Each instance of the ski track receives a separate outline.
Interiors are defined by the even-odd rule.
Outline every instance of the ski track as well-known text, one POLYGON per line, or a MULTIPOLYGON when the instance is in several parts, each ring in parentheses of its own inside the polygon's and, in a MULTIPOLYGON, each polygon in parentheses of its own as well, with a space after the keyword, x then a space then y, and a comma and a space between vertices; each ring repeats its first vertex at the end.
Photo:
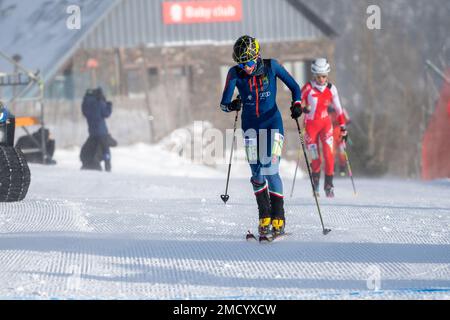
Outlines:
MULTIPOLYGON (((93 173, 32 165, 33 179, 28 198, 20 203, 0 204, 0 298, 7 299, 392 299, 450 299, 450 182, 425 183, 410 181, 356 179, 359 195, 354 196, 349 180, 336 180, 336 199, 319 198, 325 224, 334 230, 327 236, 323 236, 308 180, 298 180, 294 199, 286 199, 287 227, 291 235, 270 245, 244 241, 247 230, 255 231, 257 222, 256 206, 248 180, 231 180, 229 204, 225 206, 219 199, 225 180, 93 173), (380 275, 378 289, 367 284, 376 270, 380 275)), ((291 180, 284 187, 290 190, 291 180)))

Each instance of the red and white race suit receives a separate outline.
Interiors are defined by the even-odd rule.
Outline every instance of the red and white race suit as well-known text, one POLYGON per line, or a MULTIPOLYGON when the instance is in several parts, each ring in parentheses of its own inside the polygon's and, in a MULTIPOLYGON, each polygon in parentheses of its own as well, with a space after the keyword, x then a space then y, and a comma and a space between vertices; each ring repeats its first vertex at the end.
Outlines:
POLYGON ((323 155, 325 159, 325 174, 330 176, 334 174, 334 155, 333 150, 334 144, 332 120, 328 112, 328 107, 331 106, 335 109, 337 118, 339 125, 345 125, 346 123, 338 92, 336 87, 330 83, 328 83, 322 86, 313 81, 304 86, 302 90, 302 100, 305 106, 309 106, 310 112, 305 115, 305 124, 306 132, 305 139, 312 161, 311 166, 313 173, 320 173, 322 160, 318 142, 321 141, 323 149, 323 155))
MULTIPOLYGON (((339 166, 341 169, 346 166, 346 158, 344 153, 346 146, 346 142, 342 141, 340 124, 335 110, 333 107, 329 107, 329 112, 332 122, 333 127, 334 147, 334 155, 335 155, 334 159, 338 158, 339 166)), ((343 107, 343 111, 345 122, 348 125, 351 121, 348 113, 343 107)))

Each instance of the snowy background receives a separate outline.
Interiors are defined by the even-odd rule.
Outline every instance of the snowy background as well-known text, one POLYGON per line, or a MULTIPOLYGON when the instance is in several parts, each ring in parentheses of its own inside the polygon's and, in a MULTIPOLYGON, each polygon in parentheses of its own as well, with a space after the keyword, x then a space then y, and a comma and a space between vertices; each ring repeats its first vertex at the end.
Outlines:
MULTIPOLYGON (((0 298, 7 299, 388 299, 450 299, 450 180, 427 183, 415 181, 357 179, 358 196, 354 197, 349 179, 336 180, 336 200, 320 198, 325 224, 334 230, 327 236, 323 236, 308 179, 298 179, 293 199, 286 198, 287 229, 292 234, 281 240, 267 245, 244 241, 247 230, 255 231, 257 224, 257 210, 247 175, 242 179, 239 170, 232 173, 229 204, 225 206, 219 198, 224 188, 226 171, 190 164, 186 160, 167 153, 158 146, 137 145, 113 150, 113 174, 79 171, 78 150, 57 150, 57 167, 31 165, 32 185, 26 200, 20 203, 0 204, 0 298)), ((285 170, 285 188, 290 190, 293 172, 285 170)))
MULTIPOLYGON (((130 141, 149 141, 148 112, 130 112, 135 106, 120 101, 108 124, 121 146, 112 150, 113 173, 80 171, 79 148, 61 149, 71 139, 81 142, 87 138, 87 128, 79 112, 80 102, 63 105, 59 100, 45 105, 60 121, 57 127, 47 122, 56 140, 56 166, 31 165, 32 181, 26 200, 19 203, 0 203, 0 299, 410 299, 450 299, 450 179, 428 182, 405 179, 420 176, 421 162, 421 140, 430 116, 434 111, 442 81, 424 66, 427 58, 446 71, 450 62, 449 19, 450 2, 446 0, 332 0, 318 0, 307 3, 319 16, 337 30, 335 62, 336 78, 343 104, 354 119, 348 130, 354 143, 349 154, 356 173, 357 197, 353 193, 349 178, 335 180, 336 199, 329 200, 322 195, 320 202, 325 225, 334 231, 323 237, 310 185, 304 173, 299 174, 293 198, 286 197, 287 237, 270 244, 247 242, 245 236, 248 230, 255 232, 257 227, 257 209, 249 179, 250 172, 241 149, 236 153, 230 184, 230 201, 225 206, 219 196, 224 192, 228 157, 224 163, 207 164, 175 151, 180 147, 187 151, 192 146, 181 143, 175 132, 153 145, 141 144, 128 145, 130 141), (382 12, 382 29, 372 32, 365 28, 369 4, 378 4, 382 12), (128 125, 126 130, 119 129, 119 123, 128 125), (362 178, 362 174, 379 179, 362 178)), ((296 162, 283 160, 281 170, 287 196, 290 192, 296 162)), ((57 16, 47 13, 52 1, 38 11, 51 22, 57 16)), ((33 45, 40 42, 17 30, 15 35, 33 45)), ((53 44, 61 40, 56 33, 39 33, 53 44)), ((6 38, 15 20, 11 20, 0 32, 0 39, 6 38)), ((10 7, 0 0, 0 17, 7 14, 10 7)), ((20 48, 7 41, 8 54, 14 54, 20 48)), ((31 9, 16 1, 22 14, 29 14, 31 9)), ((29 20, 39 30, 45 30, 45 25, 29 20)), ((232 117, 224 118, 227 128, 232 126, 232 117)), ((94 19, 89 14, 84 23, 93 23, 94 19)), ((193 132, 189 125, 180 129, 193 132)), ((22 62, 38 61, 43 56, 22 62)), ((94 16, 97 12, 93 9, 87 11, 94 16)))

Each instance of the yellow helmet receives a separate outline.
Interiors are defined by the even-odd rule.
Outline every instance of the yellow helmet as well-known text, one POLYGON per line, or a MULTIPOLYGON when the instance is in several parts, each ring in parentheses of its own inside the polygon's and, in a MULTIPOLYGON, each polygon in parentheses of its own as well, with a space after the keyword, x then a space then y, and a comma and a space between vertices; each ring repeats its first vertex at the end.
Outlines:
POLYGON ((257 39, 247 35, 244 35, 237 40, 234 45, 233 52, 233 60, 237 63, 242 64, 240 63, 245 63, 252 60, 256 60, 259 56, 260 52, 260 45, 257 39))

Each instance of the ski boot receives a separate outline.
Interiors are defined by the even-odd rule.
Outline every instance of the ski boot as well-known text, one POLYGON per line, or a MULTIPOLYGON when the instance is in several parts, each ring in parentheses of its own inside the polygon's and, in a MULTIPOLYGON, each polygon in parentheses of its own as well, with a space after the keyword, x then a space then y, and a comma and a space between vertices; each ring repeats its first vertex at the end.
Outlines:
POLYGON ((274 194, 270 194, 271 206, 272 228, 272 234, 273 238, 275 238, 285 233, 285 217, 284 204, 284 200, 283 198, 279 196, 274 194))
POLYGON ((334 198, 334 193, 333 176, 328 176, 328 174, 325 178, 325 188, 324 188, 327 198, 334 198))
POLYGON ((268 235, 270 235, 271 229, 270 231, 271 223, 271 213, 270 198, 269 198, 267 182, 265 182, 262 184, 255 182, 251 180, 255 192, 256 200, 258 205, 259 217, 259 225, 258 229, 259 235, 259 240, 261 241, 268 240, 268 235))
POLYGON ((267 218, 260 218, 259 221, 259 225, 258 230, 260 238, 269 236, 271 232, 270 225, 271 227, 271 218, 269 217, 267 218))
POLYGON ((320 172, 316 173, 312 173, 312 177, 314 189, 314 192, 315 196, 319 197, 320 195, 319 191, 320 181, 320 172))
POLYGON ((285 219, 283 218, 280 218, 272 220, 272 238, 274 239, 278 237, 283 236, 285 233, 285 219))

